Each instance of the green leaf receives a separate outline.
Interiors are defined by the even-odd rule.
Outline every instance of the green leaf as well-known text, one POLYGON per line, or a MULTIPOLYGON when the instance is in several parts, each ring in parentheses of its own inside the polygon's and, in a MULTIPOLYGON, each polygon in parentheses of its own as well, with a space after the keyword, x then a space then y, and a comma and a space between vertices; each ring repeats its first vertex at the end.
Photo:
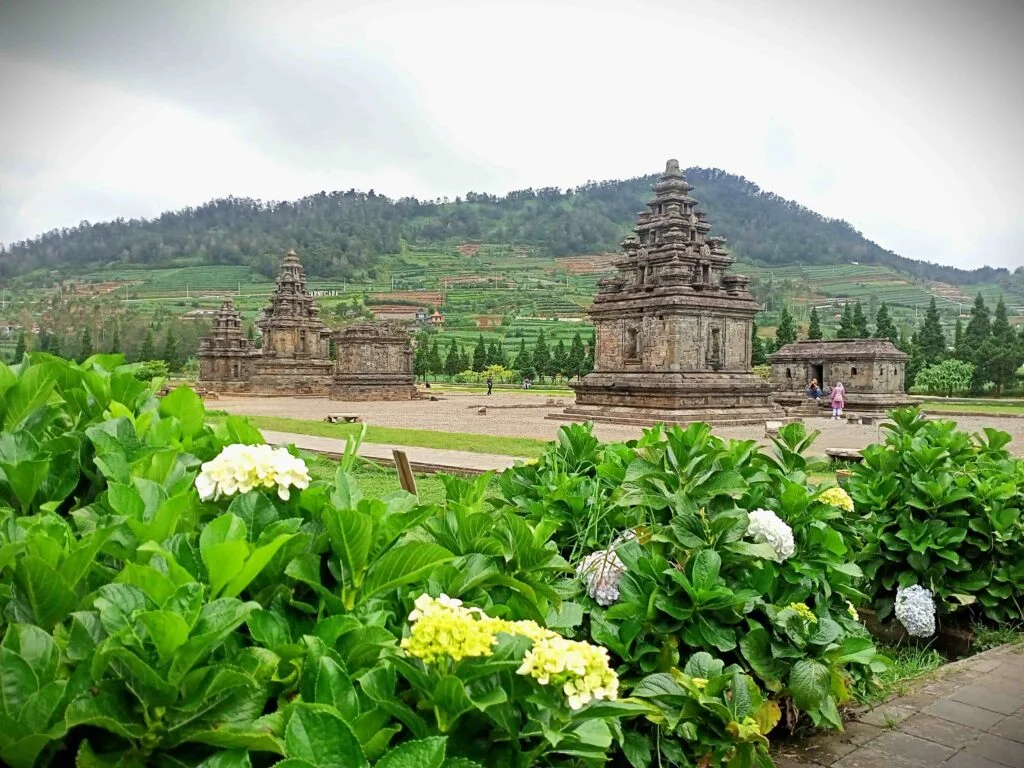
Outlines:
POLYGON ((316 703, 325 704, 334 707, 347 722, 352 723, 359 714, 359 699, 351 680, 345 671, 330 656, 322 656, 318 659, 314 687, 314 699, 316 703))
POLYGON ((186 437, 194 437, 201 433, 205 426, 205 409, 201 398, 189 387, 181 386, 176 388, 160 400, 159 412, 163 416, 172 416, 177 418, 181 426, 182 435, 186 437))
POLYGON ((247 751, 242 749, 236 749, 237 750, 222 751, 208 758, 198 765, 196 768, 251 768, 251 762, 247 751))
POLYGON ((265 443, 265 439, 259 429, 252 425, 246 416, 229 415, 225 421, 225 425, 233 443, 239 443, 249 445, 261 445, 265 443))
POLYGON ((200 554, 208 572, 211 596, 218 597, 231 581, 241 573, 249 553, 245 524, 233 514, 225 513, 216 518, 204 528, 200 536, 200 554))
POLYGON ((320 768, 368 768, 368 764, 357 739, 350 728, 337 714, 321 709, 313 709, 309 704, 299 704, 295 708, 286 728, 285 736, 286 752, 288 756, 305 760, 320 768))
POLYGON ((52 637, 38 627, 28 624, 10 624, 7 629, 0 647, 8 648, 27 662, 42 685, 52 681, 56 675, 59 659, 59 653, 52 637))
POLYGON ((349 586, 356 586, 368 564, 369 554, 373 539, 373 523, 370 517, 364 513, 354 510, 340 510, 326 507, 321 515, 328 532, 332 550, 339 559, 345 571, 342 581, 349 586))
POLYGON ((785 675, 788 668, 786 663, 774 657, 771 650, 771 638, 768 632, 762 627, 756 627, 743 635, 740 640, 740 650, 754 672, 761 678, 767 682, 773 682, 781 680, 785 675))
POLYGON ((234 597, 240 594, 259 574, 283 545, 294 538, 295 534, 281 534, 266 544, 257 548, 248 556, 242 569, 226 586, 221 593, 224 597, 234 597))
POLYGON ((0 466, 12 491, 17 498, 23 511, 28 510, 39 488, 46 478, 50 467, 50 460, 42 459, 22 460, 16 464, 0 461, 0 466))
POLYGON ((52 629, 57 623, 65 618, 77 602, 77 597, 64 580, 47 562, 32 554, 27 554, 20 558, 15 567, 14 581, 31 610, 36 624, 46 630, 52 629))
POLYGON ((788 686, 794 703, 800 709, 805 711, 818 708, 830 694, 831 673, 827 665, 813 659, 802 659, 794 665, 789 677, 788 686))
POLYGON ((79 725, 91 725, 101 728, 128 739, 138 739, 146 734, 146 727, 136 714, 136 703, 130 698, 122 681, 109 680, 98 683, 93 690, 80 695, 69 704, 65 714, 65 720, 69 729, 79 725))
POLYGON ((375 768, 440 768, 444 760, 446 741, 445 737, 432 737, 427 739, 407 742, 392 749, 377 762, 375 768))
POLYGON ((187 641, 190 629, 189 625, 182 616, 174 612, 161 610, 138 613, 137 617, 147 629, 149 636, 157 650, 161 665, 168 663, 177 649, 187 641))
POLYGON ((0 711, 10 720, 18 720, 29 697, 37 692, 40 687, 39 681, 30 664, 16 652, 6 647, 0 647, 0 711))
POLYGON ((709 549, 704 549, 699 552, 693 560, 691 579, 696 590, 710 590, 717 584, 722 560, 716 551, 709 549))
POLYGON ((437 545, 423 542, 412 542, 394 547, 371 565, 362 586, 364 599, 415 581, 426 575, 438 565, 454 559, 454 555, 446 549, 437 545))
POLYGON ((684 673, 691 677, 703 678, 709 680, 721 674, 724 667, 723 661, 714 658, 711 654, 702 651, 692 655, 684 667, 684 673))
POLYGON ((221 598, 205 605, 188 641, 175 652, 168 675, 168 680, 173 685, 179 685, 184 677, 197 663, 218 648, 233 631, 245 621, 250 613, 260 607, 258 603, 252 602, 243 603, 235 598, 221 598))

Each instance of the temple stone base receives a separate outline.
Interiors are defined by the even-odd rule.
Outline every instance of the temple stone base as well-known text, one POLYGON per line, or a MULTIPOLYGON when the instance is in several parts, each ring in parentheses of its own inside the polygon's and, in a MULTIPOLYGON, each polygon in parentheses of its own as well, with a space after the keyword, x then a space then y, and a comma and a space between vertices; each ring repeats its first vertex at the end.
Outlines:
POLYGON ((196 383, 196 388, 200 390, 212 391, 217 393, 238 394, 245 394, 251 392, 249 381, 236 381, 210 380, 198 379, 196 383))
POLYGON ((249 391, 254 394, 267 395, 315 395, 328 396, 332 382, 333 364, 330 360, 272 358, 255 362, 254 371, 249 381, 249 391))
MULTIPOLYGON (((846 390, 844 413, 876 417, 881 418, 892 410, 920 405, 921 401, 901 393, 875 393, 851 392, 846 390)), ((804 392, 775 392, 772 396, 773 400, 785 410, 787 414, 809 417, 827 417, 831 415, 831 405, 826 395, 816 402, 810 400, 804 392)))
POLYGON ((787 420, 784 410, 771 400, 769 384, 751 373, 695 372, 691 373, 593 373, 572 385, 576 392, 576 404, 548 417, 554 419, 642 425, 706 423, 718 426, 759 424, 769 420, 787 420))
POLYGON ((406 376, 366 375, 340 375, 336 374, 331 381, 329 395, 331 399, 347 401, 394 401, 414 399, 418 397, 418 392, 414 384, 406 376))

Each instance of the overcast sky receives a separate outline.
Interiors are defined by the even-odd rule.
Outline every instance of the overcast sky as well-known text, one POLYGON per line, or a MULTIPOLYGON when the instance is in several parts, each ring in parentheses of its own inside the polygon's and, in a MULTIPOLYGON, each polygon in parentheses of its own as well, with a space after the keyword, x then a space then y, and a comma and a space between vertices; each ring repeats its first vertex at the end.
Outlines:
POLYGON ((869 238, 908 257, 964 266, 1024 264, 1024 4, 1018 0, 849 0, 583 1, 388 0, 151 0, 0 0, 0 241, 8 242, 81 221, 148 216, 226 195, 288 200, 322 190, 371 188, 390 196, 432 197, 630 177, 661 170, 670 156, 684 165, 718 166, 828 216, 845 218, 869 238))

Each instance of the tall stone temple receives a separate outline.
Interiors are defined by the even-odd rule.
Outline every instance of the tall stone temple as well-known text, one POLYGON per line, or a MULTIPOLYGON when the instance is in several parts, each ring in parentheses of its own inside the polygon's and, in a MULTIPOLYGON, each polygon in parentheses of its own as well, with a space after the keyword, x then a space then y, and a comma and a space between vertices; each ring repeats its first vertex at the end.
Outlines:
POLYGON ((276 282, 276 288, 258 324, 262 332, 262 348, 260 356, 254 363, 251 386, 254 391, 279 391, 295 394, 326 394, 334 366, 330 358, 330 341, 332 333, 319 317, 319 309, 306 289, 306 275, 296 253, 292 250, 285 255, 276 282))
POLYGON ((306 288, 306 276, 296 253, 290 250, 284 257, 270 302, 258 324, 262 332, 262 349, 254 350, 245 335, 241 318, 230 298, 225 299, 217 314, 211 333, 201 340, 199 349, 200 371, 199 384, 207 389, 263 395, 317 395, 350 400, 386 400, 411 399, 417 396, 412 367, 411 335, 406 328, 393 324, 363 324, 334 333, 319 318, 319 309, 306 288), (336 338, 337 364, 329 358, 332 335, 336 338))
POLYGON ((750 424, 780 418, 782 410, 772 402, 770 384, 751 373, 751 334, 757 304, 748 291, 748 277, 726 274, 732 260, 723 247, 726 238, 709 236, 711 225, 693 197, 676 160, 669 160, 645 212, 638 214, 634 233, 622 242, 622 254, 615 263, 618 273, 599 282, 599 290, 589 314, 595 326, 595 370, 575 385, 576 403, 553 418, 638 424, 706 422, 716 424, 750 424))
POLYGON ((241 318, 230 297, 224 299, 215 317, 213 327, 209 335, 201 339, 197 355, 200 365, 199 384, 215 384, 222 389, 229 391, 243 391, 248 389, 249 379, 252 373, 252 357, 253 351, 249 340, 245 335, 241 318))

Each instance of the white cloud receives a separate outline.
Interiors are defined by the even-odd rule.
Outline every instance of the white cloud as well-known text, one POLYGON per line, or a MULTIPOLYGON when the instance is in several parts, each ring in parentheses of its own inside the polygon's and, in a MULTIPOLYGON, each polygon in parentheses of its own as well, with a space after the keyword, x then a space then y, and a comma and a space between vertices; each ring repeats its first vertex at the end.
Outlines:
POLYGON ((228 194, 283 199, 325 189, 372 188, 389 195, 437 196, 628 177, 659 170, 668 156, 688 165, 718 166, 827 215, 847 219, 867 236, 906 256, 965 266, 1020 264, 1024 238, 1018 180, 1024 172, 1024 154, 1013 134, 1024 109, 1012 72, 1024 56, 1013 44, 1005 13, 985 26, 970 10, 949 3, 841 4, 834 2, 578 2, 553 0, 543 3, 298 2, 282 13, 279 3, 217 4, 216 8, 185 2, 164 19, 130 16, 132 45, 119 48, 115 16, 95 11, 88 27, 33 26, 21 18, 22 36, 11 35, 0 81, 15 120, 0 123, 0 239, 14 239, 80 220, 143 215, 228 194), (65 44, 49 47, 47 34, 65 44))

